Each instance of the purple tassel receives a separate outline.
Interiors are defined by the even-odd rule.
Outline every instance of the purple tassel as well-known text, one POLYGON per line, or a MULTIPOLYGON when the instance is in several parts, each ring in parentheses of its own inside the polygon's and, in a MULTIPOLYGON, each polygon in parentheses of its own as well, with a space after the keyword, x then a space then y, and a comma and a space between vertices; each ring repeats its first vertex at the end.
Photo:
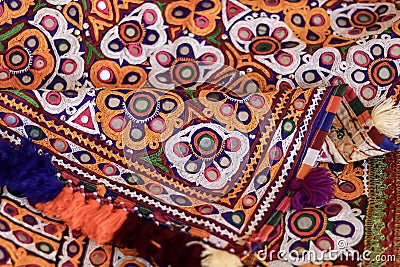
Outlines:
POLYGON ((306 207, 312 207, 321 206, 327 204, 333 196, 333 186, 335 182, 331 177, 326 169, 318 167, 311 170, 304 180, 296 179, 291 183, 290 188, 294 192, 291 203, 293 208, 296 210, 300 210, 306 207))
POLYGON ((12 191, 28 198, 29 201, 33 204, 40 202, 46 202, 54 199, 61 191, 64 186, 64 184, 56 178, 57 171, 51 161, 51 156, 45 153, 39 154, 36 145, 27 139, 22 139, 21 145, 18 149, 10 144, 0 140, 0 186, 6 186, 12 191))

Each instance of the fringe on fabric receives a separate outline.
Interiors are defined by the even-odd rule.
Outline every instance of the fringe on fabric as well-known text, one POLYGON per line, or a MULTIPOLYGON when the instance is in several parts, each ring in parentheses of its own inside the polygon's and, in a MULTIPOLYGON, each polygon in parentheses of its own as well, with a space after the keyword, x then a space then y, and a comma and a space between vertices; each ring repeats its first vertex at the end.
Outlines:
POLYGON ((186 244, 196 240, 196 239, 184 233, 174 231, 162 226, 158 226, 152 221, 144 219, 133 213, 130 213, 124 223, 114 236, 114 244, 120 247, 134 248, 138 251, 139 255, 152 259, 155 265, 161 263, 175 267, 185 267, 189 266, 194 267, 200 267, 202 248, 201 246, 186 246, 186 244))
POLYGON ((371 116, 375 126, 380 133, 385 135, 390 138, 396 138, 400 137, 400 106, 396 104, 392 98, 388 98, 380 104, 374 107, 372 111, 371 116))
MULTIPOLYGON (((51 156, 38 150, 36 145, 28 140, 22 140, 22 146, 18 149, 7 143, 0 141, 0 165, 3 170, 0 174, 0 186, 7 185, 10 190, 27 197, 31 203, 48 216, 55 217, 63 221, 73 229, 80 230, 90 238, 99 243, 106 243, 112 241, 121 247, 136 248, 141 255, 146 256, 156 262, 168 263, 172 266, 231 267, 242 266, 242 262, 237 256, 222 250, 215 249, 208 245, 198 241, 184 233, 180 233, 169 229, 158 226, 153 222, 144 220, 134 213, 129 213, 123 209, 114 209, 112 205, 103 205, 96 199, 87 200, 82 192, 75 192, 56 178, 57 170, 51 162, 51 156), (175 253, 178 248, 180 253, 175 253)), ((326 170, 322 168, 315 168, 302 180, 297 179, 291 183, 291 190, 295 191, 292 200, 292 207, 297 210, 309 206, 318 206, 327 203, 333 194, 333 181, 326 170)))
POLYGON ((91 199, 87 201, 81 192, 76 192, 74 193, 72 189, 66 187, 62 191, 54 200, 46 203, 40 203, 36 205, 36 208, 43 211, 47 216, 55 217, 63 221, 73 229, 80 230, 90 238, 101 244, 112 241, 114 234, 122 225, 126 219, 128 212, 123 209, 115 209, 115 211, 111 205, 101 205, 97 200, 91 199))
POLYGON ((48 216, 52 216, 61 219, 73 229, 81 230, 89 237, 100 243, 110 242, 115 232, 123 223, 126 219, 127 211, 122 209, 114 210, 111 205, 101 205, 97 200, 93 200, 86 201, 84 195, 79 192, 74 193, 70 188, 66 188, 63 182, 57 179, 57 170, 51 161, 51 155, 44 152, 38 149, 37 145, 26 139, 22 139, 21 146, 17 148, 8 143, 0 140, 0 166, 2 171, 0 173, 0 186, 7 186, 9 190, 19 195, 25 196, 34 205, 48 216))
POLYGON ((80 230, 90 238, 101 244, 112 241, 122 247, 135 248, 142 255, 146 256, 156 262, 167 263, 175 267, 190 266, 194 267, 207 266, 242 266, 229 264, 229 262, 237 262, 238 258, 230 253, 214 249, 200 242, 194 243, 195 238, 182 233, 158 226, 153 222, 144 220, 134 213, 129 213, 124 209, 114 209, 112 205, 104 205, 95 199, 87 200, 82 192, 74 192, 70 187, 65 187, 64 183, 57 179, 57 171, 51 160, 51 156, 39 150, 35 144, 28 140, 23 139, 20 148, 14 147, 8 143, 0 141, 0 166, 3 170, 0 174, 0 186, 7 186, 13 192, 27 197, 32 204, 47 216, 54 217, 61 220, 75 230, 80 230), (233 257, 234 261, 228 261, 228 265, 221 265, 221 261, 233 257))

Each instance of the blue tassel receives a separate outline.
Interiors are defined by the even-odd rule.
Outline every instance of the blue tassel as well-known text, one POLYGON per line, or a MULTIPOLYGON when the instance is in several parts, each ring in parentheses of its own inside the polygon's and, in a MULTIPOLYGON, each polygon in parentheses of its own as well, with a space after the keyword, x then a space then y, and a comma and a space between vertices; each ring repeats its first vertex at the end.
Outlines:
POLYGON ((54 199, 59 194, 65 185, 56 177, 57 171, 51 161, 51 155, 44 153, 40 155, 38 152, 37 146, 29 140, 25 139, 22 139, 21 146, 17 149, 10 144, 0 140, 0 186, 7 186, 10 190, 28 198, 28 199, 33 205, 39 202, 47 202, 54 199))

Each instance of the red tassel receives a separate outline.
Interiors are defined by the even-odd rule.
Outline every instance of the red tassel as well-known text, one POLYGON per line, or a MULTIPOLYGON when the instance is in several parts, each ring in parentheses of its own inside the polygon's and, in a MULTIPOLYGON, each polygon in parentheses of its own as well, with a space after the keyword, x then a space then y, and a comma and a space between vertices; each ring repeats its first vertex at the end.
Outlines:
POLYGON ((118 231, 114 234, 114 244, 120 247, 135 248, 141 256, 153 260, 160 265, 170 265, 174 267, 185 267, 189 266, 194 267, 200 267, 202 247, 198 245, 186 247, 186 244, 197 239, 186 235, 186 234, 158 226, 153 222, 139 217, 138 215, 131 213, 118 231))

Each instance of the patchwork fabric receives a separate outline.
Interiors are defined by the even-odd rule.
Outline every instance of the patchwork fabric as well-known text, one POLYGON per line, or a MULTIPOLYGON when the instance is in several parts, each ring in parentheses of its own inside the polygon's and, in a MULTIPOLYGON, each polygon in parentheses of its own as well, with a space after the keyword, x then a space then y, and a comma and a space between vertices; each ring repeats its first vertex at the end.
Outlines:
POLYGON ((8 136, 31 138, 34 142, 55 155, 53 162, 63 173, 64 178, 72 180, 72 186, 81 185, 105 198, 110 197, 116 203, 124 202, 129 209, 137 208, 144 214, 159 214, 161 223, 177 223, 180 228, 185 224, 188 233, 204 238, 223 248, 244 244, 248 237, 259 229, 285 194, 287 182, 293 177, 302 175, 313 166, 323 141, 332 122, 335 111, 347 87, 318 88, 305 91, 288 89, 284 92, 250 94, 242 100, 237 95, 213 90, 190 91, 169 91, 144 89, 136 92, 124 90, 91 90, 81 91, 81 101, 73 107, 65 92, 39 90, 33 91, 0 91, 0 108, 1 124, 8 136), (54 96, 68 104, 56 110, 43 108, 49 106, 54 96), (76 110, 72 115, 63 109, 76 110))

